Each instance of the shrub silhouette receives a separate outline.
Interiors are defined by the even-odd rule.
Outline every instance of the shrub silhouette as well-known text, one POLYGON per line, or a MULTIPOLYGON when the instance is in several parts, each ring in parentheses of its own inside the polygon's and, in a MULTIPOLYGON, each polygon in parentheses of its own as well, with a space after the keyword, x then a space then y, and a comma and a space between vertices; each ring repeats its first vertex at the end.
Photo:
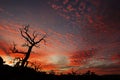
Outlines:
POLYGON ((6 62, 2 60, 4 59, 0 56, 0 66, 4 65, 2 64, 6 62))

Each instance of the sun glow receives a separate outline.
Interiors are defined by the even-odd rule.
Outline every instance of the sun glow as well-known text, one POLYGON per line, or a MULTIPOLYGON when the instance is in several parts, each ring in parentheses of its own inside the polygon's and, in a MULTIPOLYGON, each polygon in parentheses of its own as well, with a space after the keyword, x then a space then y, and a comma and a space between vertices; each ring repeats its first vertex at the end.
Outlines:
POLYGON ((56 55, 50 56, 50 63, 57 65, 67 65, 69 62, 69 60, 67 56, 58 54, 59 55, 56 55))

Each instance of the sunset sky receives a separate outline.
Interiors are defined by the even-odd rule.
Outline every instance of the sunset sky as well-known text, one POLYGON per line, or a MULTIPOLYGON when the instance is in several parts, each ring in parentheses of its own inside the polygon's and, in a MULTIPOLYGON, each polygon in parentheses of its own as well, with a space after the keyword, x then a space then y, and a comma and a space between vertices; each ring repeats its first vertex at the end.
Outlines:
POLYGON ((33 62, 37 62, 37 64, 41 64, 43 68, 42 69, 47 71, 52 70, 54 70, 60 72, 68 72, 73 69, 82 73, 83 73, 88 70, 94 71, 98 74, 120 74, 120 0, 0 0, 0 54, 6 62, 6 64, 10 64, 10 61, 14 59, 14 57, 24 57, 24 55, 15 53, 11 53, 10 48, 13 42, 15 42, 20 50, 26 50, 26 48, 20 46, 24 43, 24 39, 21 36, 19 30, 23 25, 25 25, 29 24, 30 26, 31 31, 36 31, 42 34, 48 33, 47 34, 46 41, 46 45, 42 42, 40 46, 40 48, 33 48, 33 51, 30 56, 29 61, 33 62))

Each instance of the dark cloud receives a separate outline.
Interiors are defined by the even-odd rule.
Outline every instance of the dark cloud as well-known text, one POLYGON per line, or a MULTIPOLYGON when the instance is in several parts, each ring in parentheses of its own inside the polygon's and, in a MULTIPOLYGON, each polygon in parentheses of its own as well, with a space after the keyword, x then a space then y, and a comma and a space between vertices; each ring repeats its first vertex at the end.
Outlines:
POLYGON ((52 8, 56 10, 58 14, 66 19, 70 22, 71 22, 69 26, 72 28, 74 26, 80 28, 76 28, 79 30, 79 35, 80 37, 82 33, 82 36, 88 44, 92 45, 91 44, 95 45, 108 43, 108 44, 112 42, 119 41, 119 38, 120 36, 116 35, 120 33, 119 24, 120 26, 119 21, 120 17, 119 12, 120 14, 119 10, 118 1, 112 1, 114 0, 108 1, 109 0, 105 1, 97 0, 96 1, 90 0, 91 1, 85 0, 73 0, 75 1, 69 0, 54 0, 50 2, 52 8))

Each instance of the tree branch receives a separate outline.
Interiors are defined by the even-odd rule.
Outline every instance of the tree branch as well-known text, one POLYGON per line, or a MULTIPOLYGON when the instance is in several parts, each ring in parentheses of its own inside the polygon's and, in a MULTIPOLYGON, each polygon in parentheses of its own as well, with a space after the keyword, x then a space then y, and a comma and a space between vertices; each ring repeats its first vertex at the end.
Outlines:
POLYGON ((35 30, 32 35, 33 35, 33 37, 32 41, 34 42, 35 38, 37 38, 38 35, 35 30))
POLYGON ((22 29, 20 29, 21 36, 25 39, 26 39, 30 44, 31 42, 28 37, 26 37, 23 33, 22 29))
POLYGON ((26 54, 26 52, 22 51, 18 51, 17 47, 16 49, 16 45, 13 41, 13 48, 9 49, 13 52, 11 53, 17 53, 26 54))
POLYGON ((46 41, 45 40, 44 38, 47 36, 45 34, 42 38, 35 42, 35 44, 37 44, 41 42, 42 40, 46 41))

